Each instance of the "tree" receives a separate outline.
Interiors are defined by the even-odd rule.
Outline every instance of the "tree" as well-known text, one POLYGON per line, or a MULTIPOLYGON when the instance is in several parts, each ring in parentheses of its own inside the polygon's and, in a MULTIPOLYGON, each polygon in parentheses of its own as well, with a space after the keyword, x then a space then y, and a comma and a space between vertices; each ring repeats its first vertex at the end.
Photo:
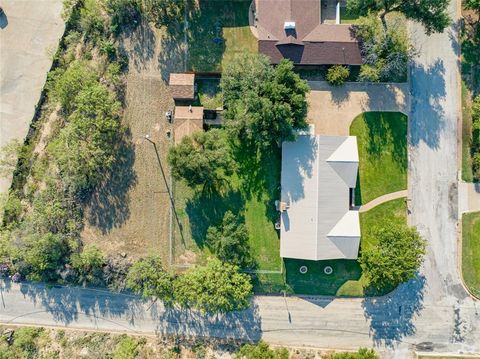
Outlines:
POLYGON ((295 130, 304 129, 308 127, 306 120, 307 107, 306 94, 309 90, 308 84, 293 71, 293 62, 284 60, 272 70, 268 64, 268 60, 262 55, 251 55, 237 56, 225 69, 226 77, 222 76, 221 85, 225 102, 225 124, 230 137, 234 142, 241 143, 253 148, 264 149, 274 145, 279 145, 284 141, 291 141, 295 139, 295 130))
POLYGON ((443 32, 446 27, 450 24, 451 20, 448 14, 448 10, 449 0, 348 0, 347 7, 350 12, 358 14, 362 16, 366 16, 371 12, 378 14, 385 30, 387 30, 387 26, 386 15, 392 12, 399 12, 404 14, 407 19, 418 21, 423 24, 428 35, 435 32, 443 32))
POLYGON ((250 250, 248 242, 248 232, 245 224, 241 223, 231 211, 227 211, 224 216, 222 223, 218 226, 210 226, 207 231, 206 242, 208 246, 217 256, 220 260, 240 266, 247 266, 252 264, 252 260, 250 254, 250 250))
POLYGON ((477 12, 478 16, 480 16, 480 0, 464 0, 464 5, 465 9, 473 10, 477 12))
POLYGON ((359 19, 355 27, 356 35, 361 41, 364 64, 362 65, 359 77, 360 80, 375 81, 402 81, 406 78, 408 67, 408 61, 415 53, 414 49, 409 43, 405 25, 399 21, 392 21, 389 27, 386 31, 381 31, 381 27, 380 20, 376 17, 371 15, 359 19))
POLYGON ((241 347, 236 357, 240 359, 289 359, 289 353, 287 349, 283 347, 281 348, 271 349, 269 345, 265 341, 261 341, 257 344, 246 344, 241 347))
POLYGON ((393 287, 414 277, 416 272, 423 260, 423 256, 426 251, 426 242, 420 236, 415 228, 411 228, 404 225, 393 225, 386 228, 379 228, 375 229, 373 236, 378 239, 378 245, 374 246, 368 247, 362 251, 359 261, 365 276, 371 285, 377 288, 393 287))
POLYGON ((92 83, 87 85, 79 91, 73 103, 71 115, 67 118, 67 123, 58 136, 49 146, 49 152, 53 155, 60 170, 64 181, 77 191, 91 188, 104 176, 105 170, 110 168, 115 158, 115 146, 120 136, 120 112, 121 106, 112 93, 103 85, 99 83, 92 83))
POLYGON ((199 266, 191 268, 181 276, 177 278, 174 284, 175 292, 175 299, 178 304, 183 307, 192 308, 205 312, 214 313, 222 313, 231 311, 244 309, 249 306, 253 288, 251 282, 249 275, 240 272, 237 266, 227 263, 223 263, 217 259, 212 259, 204 266, 199 266))
POLYGON ((169 150, 168 159, 174 177, 178 179, 184 179, 190 187, 202 185, 204 189, 212 190, 222 185, 226 177, 233 174, 234 164, 231 155, 229 146, 227 142, 223 131, 219 129, 213 129, 206 132, 199 131, 194 133, 191 137, 184 137, 180 143, 169 150))
POLYGON ((145 298, 154 298, 154 300, 161 299, 165 304, 170 305, 173 301, 173 286, 172 277, 163 269, 161 259, 157 256, 151 256, 144 259, 141 259, 132 265, 128 272, 125 285, 135 293, 145 298))
MULTIPOLYGON (((472 117, 473 125, 474 129, 479 130, 480 130, 480 95, 477 95, 474 99, 472 103, 472 117)), ((479 141, 480 143, 480 138, 479 141)))
POLYGON ((110 28, 114 34, 118 34, 123 27, 129 27, 134 28, 140 23, 141 13, 141 0, 107 0, 105 3, 107 12, 110 16, 111 21, 110 28))
POLYGON ((102 269, 105 263, 104 257, 101 251, 95 246, 91 246, 84 248, 83 252, 71 254, 70 260, 72 267, 76 272, 78 277, 78 282, 83 285, 88 283, 93 284, 100 284, 102 281, 102 269))
POLYGON ((148 21, 153 22, 155 26, 159 28, 166 25, 171 25, 175 21, 183 19, 183 17, 185 6, 185 1, 171 0, 143 0, 143 5, 144 11, 148 21))
POLYGON ((348 67, 340 65, 334 65, 329 68, 327 72, 326 78, 328 82, 332 85, 337 86, 343 85, 348 78, 350 74, 348 67))

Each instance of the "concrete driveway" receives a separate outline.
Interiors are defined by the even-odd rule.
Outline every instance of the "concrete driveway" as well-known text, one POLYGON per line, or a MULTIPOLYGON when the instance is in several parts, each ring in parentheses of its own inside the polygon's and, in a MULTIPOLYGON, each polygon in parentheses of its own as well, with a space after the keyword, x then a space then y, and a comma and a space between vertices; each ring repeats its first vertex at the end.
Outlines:
POLYGON ((322 81, 308 81, 312 91, 307 96, 309 107, 307 116, 309 123, 314 124, 316 133, 327 135, 348 135, 351 122, 356 116, 363 112, 370 111, 402 112, 408 115, 409 109, 408 92, 409 94, 408 84, 348 83, 342 86, 337 87, 331 86, 326 82, 322 81))
MULTIPOLYGON (((52 63, 52 56, 64 31, 64 22, 61 16, 62 8, 62 0, 6 0, 1 2, 4 12, 0 19, 0 148, 13 139, 24 140, 26 136, 44 85, 48 71, 52 63)), ((0 178, 0 193, 7 191, 11 182, 11 178, 0 178)))

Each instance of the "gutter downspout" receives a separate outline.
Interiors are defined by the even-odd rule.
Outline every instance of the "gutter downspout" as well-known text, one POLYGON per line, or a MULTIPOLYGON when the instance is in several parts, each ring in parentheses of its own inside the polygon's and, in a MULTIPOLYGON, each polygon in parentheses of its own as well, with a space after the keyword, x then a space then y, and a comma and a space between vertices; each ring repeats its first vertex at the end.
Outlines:
POLYGON ((340 1, 337 1, 336 6, 336 25, 339 25, 340 23, 340 1))

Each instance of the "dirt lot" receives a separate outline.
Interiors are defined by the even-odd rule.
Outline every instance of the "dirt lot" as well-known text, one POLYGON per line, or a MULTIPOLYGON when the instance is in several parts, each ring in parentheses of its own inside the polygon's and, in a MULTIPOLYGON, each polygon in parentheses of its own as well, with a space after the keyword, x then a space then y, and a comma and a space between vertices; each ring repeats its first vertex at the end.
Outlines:
POLYGON ((166 156, 170 141, 166 133, 170 126, 165 120, 164 112, 173 109, 174 103, 166 83, 163 79, 168 78, 168 70, 174 68, 176 63, 182 63, 171 58, 171 65, 166 65, 162 56, 162 32, 143 24, 133 33, 125 36, 123 44, 129 55, 129 71, 126 81, 126 106, 123 119, 127 133, 119 151, 118 162, 113 171, 106 175, 104 185, 93 195, 85 214, 85 227, 81 237, 85 244, 94 244, 107 254, 125 254, 132 259, 154 253, 161 255, 166 265, 168 263, 169 243, 170 206, 167 189, 153 144, 145 140, 145 135, 149 134, 151 140, 156 143, 159 156, 168 183, 169 179, 166 156))

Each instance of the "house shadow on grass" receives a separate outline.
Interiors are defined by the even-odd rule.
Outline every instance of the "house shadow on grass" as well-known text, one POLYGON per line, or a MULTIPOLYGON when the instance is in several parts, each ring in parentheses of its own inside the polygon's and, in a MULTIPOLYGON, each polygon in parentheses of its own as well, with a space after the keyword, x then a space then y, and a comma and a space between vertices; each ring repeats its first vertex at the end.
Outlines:
POLYGON ((135 158, 134 145, 131 141, 131 135, 129 130, 126 130, 115 152, 115 161, 110 170, 104 173, 104 179, 91 195, 88 201, 88 209, 86 212, 86 218, 90 224, 100 229, 104 235, 114 228, 118 227, 126 221, 130 217, 129 202, 129 189, 136 184, 137 178, 133 168, 135 158))
POLYGON ((406 283, 402 284, 393 292, 383 297, 373 298, 365 298, 362 304, 364 311, 365 318, 370 320, 370 333, 376 345, 384 345, 392 348, 406 337, 415 334, 416 330, 413 320, 419 315, 423 308, 424 289, 426 280, 422 275, 417 274, 415 278, 406 283))

